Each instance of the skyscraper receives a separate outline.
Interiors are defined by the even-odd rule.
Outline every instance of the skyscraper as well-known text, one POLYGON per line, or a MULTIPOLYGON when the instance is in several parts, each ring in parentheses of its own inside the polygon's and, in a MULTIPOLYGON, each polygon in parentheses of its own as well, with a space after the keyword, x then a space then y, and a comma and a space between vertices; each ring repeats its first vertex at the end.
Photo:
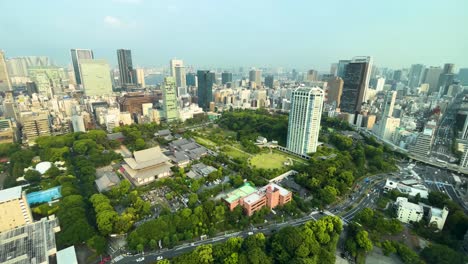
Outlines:
POLYGON ((421 64, 413 64, 411 67, 408 78, 408 86, 411 88, 418 88, 421 83, 424 72, 425 66, 421 64))
POLYGON ((439 78, 438 82, 439 94, 442 95, 448 94, 447 93, 449 87, 453 82, 455 78, 454 69, 454 64, 448 63, 446 64, 445 64, 442 72, 439 78))
POLYGON ((379 77, 376 79, 376 83, 375 90, 378 91, 383 91, 385 84, 385 78, 381 77, 379 77))
POLYGON ((362 103, 364 103, 369 83, 370 75, 370 70, 372 66, 372 57, 355 57, 346 67, 345 74, 343 79, 344 83, 342 95, 341 100, 340 108, 342 112, 353 113, 360 112, 362 103))
POLYGON ((112 94, 112 84, 110 76, 110 69, 108 63, 104 60, 88 60, 82 59, 81 61, 80 59, 81 79, 84 90, 85 95, 90 96, 99 96, 108 95, 112 94))
POLYGON ((337 76, 338 68, 338 64, 336 63, 332 63, 330 69, 330 74, 333 76, 337 76))
POLYGON ((443 70, 439 67, 434 67, 430 66, 432 67, 426 68, 424 75, 424 79, 423 83, 425 83, 429 84, 429 94, 434 92, 438 92, 439 90, 438 84, 440 75, 442 74, 443 70))
POLYGON ((51 64, 49 58, 45 56, 27 56, 25 57, 19 57, 11 58, 6 61, 10 78, 13 77, 27 77, 28 75, 28 68, 31 67, 42 67, 51 66, 51 64))
POLYGON ((80 61, 83 60, 90 60, 94 59, 93 52, 92 50, 86 49, 71 49, 71 54, 74 73, 77 86, 82 84, 82 76, 80 66, 80 61))
POLYGON ((176 87, 186 88, 186 80, 185 67, 181 66, 176 66, 175 69, 175 79, 176 87))
POLYGON ((351 61, 349 60, 341 60, 338 62, 337 69, 337 76, 343 78, 344 78, 346 67, 351 61))
POLYGON ((120 82, 122 87, 126 88, 130 87, 134 87, 137 83, 136 72, 133 68, 131 50, 125 49, 117 49, 117 54, 119 70, 120 82))
POLYGON ((210 104, 213 100, 213 94, 212 87, 213 89, 214 79, 213 80, 214 75, 210 71, 204 70, 199 70, 198 72, 197 70, 198 88, 198 105, 206 111, 209 109, 210 104))
POLYGON ((338 77, 332 77, 328 79, 327 91, 326 96, 326 100, 328 104, 334 104, 336 108, 340 105, 343 87, 344 82, 343 82, 342 78, 338 77))
POLYGON ((459 72, 457 77, 460 82, 461 85, 464 86, 468 86, 468 68, 461 68, 460 67, 459 72))
POLYGON ((163 96, 164 106, 164 110, 166 121, 169 122, 177 121, 178 119, 178 105, 176 91, 176 85, 175 81, 173 77, 165 77, 164 82, 162 86, 163 96))
POLYGON ((261 86, 262 82, 262 71, 260 70, 256 70, 254 69, 249 72, 249 80, 251 84, 255 84, 251 87, 257 87, 261 86))
POLYGON ((5 59, 4 52, 0 50, 0 91, 8 91, 12 90, 10 79, 8 73, 5 59))
POLYGON ((382 108, 382 118, 385 117, 390 117, 393 115, 393 111, 397 93, 396 91, 388 91, 385 96, 384 98, 384 102, 382 108))
POLYGON ((224 85, 228 83, 231 83, 232 81, 233 76, 232 73, 228 72, 224 72, 221 74, 222 84, 223 85, 224 85))
POLYGON ((192 73, 187 73, 186 76, 186 82, 187 86, 197 86, 196 74, 192 73))
POLYGON ((175 59, 171 59, 170 62, 170 73, 172 77, 176 78, 176 67, 183 67, 183 61, 181 60, 175 59))
POLYGON ((274 76, 272 75, 267 75, 265 78, 265 86, 272 89, 274 86, 274 76))
POLYGON ((302 155, 306 155, 310 153, 316 152, 320 127, 321 116, 324 96, 324 92, 319 88, 300 87, 293 91, 291 99, 291 110, 289 114, 289 118, 287 140, 287 148, 292 152, 302 155))
POLYGON ((307 73, 307 75, 306 80, 309 81, 317 81, 318 79, 318 72, 315 70, 309 70, 307 73))

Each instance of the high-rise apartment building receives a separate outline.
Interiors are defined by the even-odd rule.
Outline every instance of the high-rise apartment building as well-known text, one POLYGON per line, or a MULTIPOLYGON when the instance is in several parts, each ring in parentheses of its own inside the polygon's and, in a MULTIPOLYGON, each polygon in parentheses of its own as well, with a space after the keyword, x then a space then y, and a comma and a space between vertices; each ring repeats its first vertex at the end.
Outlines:
POLYGON ((176 90, 176 85, 175 81, 173 77, 165 77, 164 82, 162 85, 163 96, 164 108, 165 117, 167 122, 171 122, 179 120, 178 119, 178 104, 176 90))
POLYGON ((289 114, 289 119, 287 139, 287 149, 299 155, 306 155, 310 153, 316 152, 318 140, 323 103, 324 97, 324 93, 322 89, 316 87, 312 88, 306 87, 300 87, 293 91, 291 99, 291 110, 289 114))
POLYGON ((86 49, 71 49, 71 53, 72 63, 74 71, 75 80, 77 85, 81 85, 82 83, 82 75, 80 67, 81 60, 90 60, 94 59, 93 52, 92 50, 86 49))
POLYGON ((423 76, 425 68, 425 66, 421 64, 413 64, 410 69, 408 79, 408 86, 411 88, 418 88, 421 83, 423 76))
POLYGON ((253 87, 257 87, 261 86, 262 82, 262 71, 260 70, 256 70, 254 69, 249 72, 249 80, 252 86, 253 87))
POLYGON ((428 93, 430 94, 434 92, 438 92, 439 90, 438 84, 440 75, 442 74, 443 70, 439 67, 431 67, 425 69, 424 78, 422 79, 424 79, 423 83, 425 83, 429 84, 429 91, 428 93))
POLYGON ((34 144, 35 139, 40 136, 47 136, 51 135, 49 116, 47 112, 20 112, 20 119, 22 126, 22 135, 23 143, 27 142, 30 144, 34 144))
POLYGON ((343 87, 344 82, 343 82, 342 78, 338 77, 332 77, 328 79, 328 83, 326 91, 326 97, 325 101, 329 104, 334 104, 336 108, 340 105, 343 87))
POLYGON ((4 52, 0 50, 0 91, 8 91, 12 90, 11 83, 8 72, 6 63, 5 58, 4 52))
POLYGON ((344 82, 343 89, 340 106, 341 112, 353 113, 360 112, 362 104, 365 102, 366 95, 369 83, 370 75, 370 70, 372 66, 372 57, 354 57, 351 61, 346 67, 344 76, 343 80, 344 82))
POLYGON ((137 78, 135 69, 133 67, 132 59, 131 50, 125 49, 118 49, 117 52, 118 63, 119 69, 120 83, 123 88, 125 88, 134 87, 137 83, 137 78))
POLYGON ((198 88, 198 104, 203 110, 207 111, 209 108, 210 104, 213 100, 213 90, 214 78, 214 74, 209 71, 203 70, 199 70, 198 72, 197 70, 198 88))
POLYGON ((232 83, 233 76, 232 73, 228 72, 224 72, 221 74, 222 84, 223 85, 224 85, 228 83, 232 83))
POLYGON ((80 63, 81 76, 82 84, 84 88, 84 92, 86 96, 95 96, 112 95, 112 84, 110 76, 110 70, 109 66, 105 60, 81 60, 80 63))

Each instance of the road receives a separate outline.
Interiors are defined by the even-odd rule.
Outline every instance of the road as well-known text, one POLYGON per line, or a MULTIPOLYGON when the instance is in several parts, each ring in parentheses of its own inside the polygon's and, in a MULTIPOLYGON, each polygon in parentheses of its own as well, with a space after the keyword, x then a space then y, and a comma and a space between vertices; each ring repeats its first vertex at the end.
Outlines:
POLYGON ((339 204, 331 207, 322 213, 317 210, 301 218, 288 220, 288 221, 269 224, 260 229, 256 228, 248 230, 216 236, 205 240, 182 244, 171 249, 165 249, 158 251, 145 253, 132 256, 123 256, 117 263, 127 264, 128 263, 136 263, 136 260, 142 257, 145 259, 139 263, 154 263, 160 255, 165 259, 174 257, 192 251, 198 246, 207 244, 222 243, 232 237, 248 237, 250 232, 255 233, 261 232, 266 235, 270 235, 282 228, 288 226, 296 226, 301 225, 310 220, 317 220, 327 215, 339 214, 345 211, 348 207, 353 206, 351 210, 342 215, 343 225, 347 225, 358 212, 367 207, 371 207, 379 195, 379 188, 381 189, 385 184, 384 179, 391 175, 387 174, 380 174, 369 178, 368 180, 365 179, 358 183, 356 192, 351 196, 355 199, 348 199, 339 204), (364 195, 364 198, 360 198, 364 195))

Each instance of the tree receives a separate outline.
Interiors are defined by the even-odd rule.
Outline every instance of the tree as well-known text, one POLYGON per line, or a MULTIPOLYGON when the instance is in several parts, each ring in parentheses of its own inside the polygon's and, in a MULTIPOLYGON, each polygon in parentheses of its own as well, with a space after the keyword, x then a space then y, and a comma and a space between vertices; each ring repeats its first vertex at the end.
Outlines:
POLYGON ((373 247, 372 242, 369 238, 368 236, 368 232, 364 230, 360 230, 357 234, 356 237, 356 241, 358 246, 364 250, 366 252, 367 252, 371 251, 373 247))
POLYGON ((145 148, 146 144, 147 143, 143 140, 145 139, 139 138, 137 140, 136 138, 135 145, 135 150, 141 150, 145 148))
POLYGON ((29 182, 39 182, 41 179, 41 173, 39 171, 32 169, 30 169, 25 173, 24 178, 29 182))
POLYGON ((433 244, 423 249, 421 253, 421 257, 429 264, 461 264, 466 263, 467 259, 464 255, 457 252, 447 246, 437 244, 433 244))
POLYGON ((386 241, 382 242, 382 247, 384 255, 388 256, 389 255, 393 253, 396 253, 396 249, 392 242, 388 240, 384 240, 386 241))
POLYGON ((86 244, 91 248, 95 250, 98 255, 100 255, 105 252, 107 244, 107 240, 103 237, 98 235, 96 235, 86 241, 86 244))
POLYGON ((191 193, 188 198, 188 205, 189 207, 193 207, 198 201, 198 195, 195 193, 191 193))

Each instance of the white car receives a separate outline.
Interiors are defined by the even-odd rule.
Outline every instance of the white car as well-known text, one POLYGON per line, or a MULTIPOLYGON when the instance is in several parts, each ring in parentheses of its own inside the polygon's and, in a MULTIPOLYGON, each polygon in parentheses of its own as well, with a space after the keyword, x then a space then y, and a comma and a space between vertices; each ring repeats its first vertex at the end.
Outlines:
POLYGON ((145 258, 143 257, 139 257, 141 258, 136 259, 136 262, 141 262, 145 260, 145 258))
POLYGON ((165 258, 163 256, 159 256, 155 259, 158 260, 163 260, 165 258))

